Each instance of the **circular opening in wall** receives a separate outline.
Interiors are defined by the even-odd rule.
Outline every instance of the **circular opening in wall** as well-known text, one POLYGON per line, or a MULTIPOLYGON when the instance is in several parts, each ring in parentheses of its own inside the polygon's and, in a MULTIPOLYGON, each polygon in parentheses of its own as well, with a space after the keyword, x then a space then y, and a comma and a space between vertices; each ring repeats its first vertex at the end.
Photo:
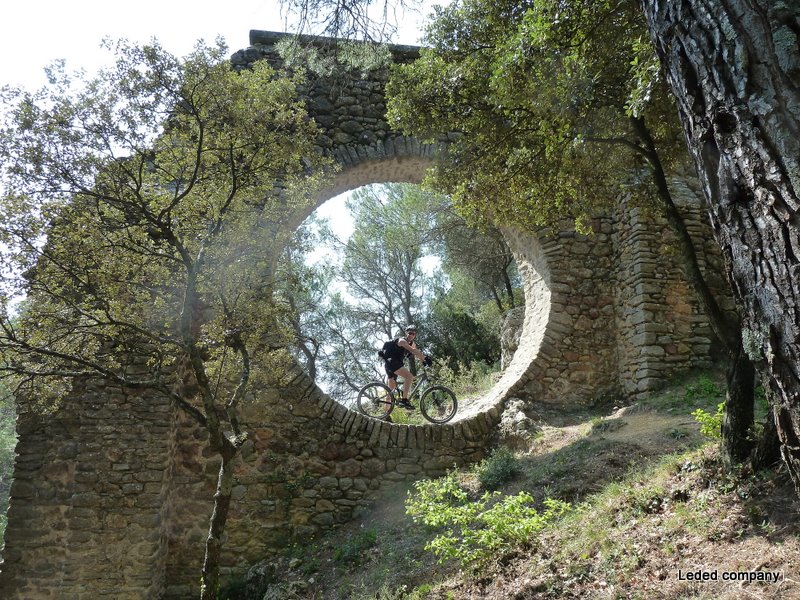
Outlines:
MULTIPOLYGON (((358 390, 367 382, 386 379, 383 362, 376 355, 384 341, 401 336, 407 323, 417 325, 419 350, 434 357, 434 365, 428 372, 432 379, 456 390, 462 415, 497 383, 509 362, 523 325, 524 303, 523 281, 514 254, 501 230, 493 227, 474 228, 457 214, 450 199, 405 182, 364 185, 324 202, 299 226, 285 250, 279 268, 279 299, 286 304, 293 341, 291 351, 324 392, 343 405, 353 409, 358 390)), ((394 422, 414 422, 416 413, 400 412, 394 422)))

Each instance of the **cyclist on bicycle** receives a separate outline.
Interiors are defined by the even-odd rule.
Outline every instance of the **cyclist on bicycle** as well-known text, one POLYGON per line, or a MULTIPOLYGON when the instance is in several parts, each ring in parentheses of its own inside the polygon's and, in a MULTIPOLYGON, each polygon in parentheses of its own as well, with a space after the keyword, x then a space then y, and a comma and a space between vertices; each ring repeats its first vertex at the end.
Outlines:
POLYGON ((389 348, 385 349, 383 356, 387 375, 387 385, 394 392, 397 387, 397 376, 403 377, 402 400, 398 403, 402 407, 410 410, 415 408, 408 398, 414 376, 404 364, 405 359, 413 356, 430 365, 430 359, 418 349, 415 342, 417 331, 415 325, 408 325, 405 329, 405 337, 397 338, 389 348))

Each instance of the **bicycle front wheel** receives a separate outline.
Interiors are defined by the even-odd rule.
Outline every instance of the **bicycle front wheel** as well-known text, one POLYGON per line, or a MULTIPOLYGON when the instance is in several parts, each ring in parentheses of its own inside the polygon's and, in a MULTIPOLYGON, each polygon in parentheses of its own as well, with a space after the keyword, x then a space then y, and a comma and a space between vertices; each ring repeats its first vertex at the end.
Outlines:
POLYGON ((387 419, 394 407, 391 390, 385 385, 379 382, 374 382, 364 386, 359 392, 357 399, 357 404, 360 412, 367 416, 379 419, 387 419))
POLYGON ((457 402, 455 394, 449 388, 442 386, 432 386, 425 391, 420 400, 420 407, 423 417, 431 422, 440 424, 445 423, 452 419, 455 415, 457 410, 457 402))

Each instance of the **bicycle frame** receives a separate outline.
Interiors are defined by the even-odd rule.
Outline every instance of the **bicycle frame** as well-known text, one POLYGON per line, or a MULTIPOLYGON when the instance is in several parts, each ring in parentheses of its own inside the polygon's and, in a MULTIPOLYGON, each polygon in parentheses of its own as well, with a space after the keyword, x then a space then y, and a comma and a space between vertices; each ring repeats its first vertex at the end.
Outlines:
MULTIPOLYGON (((437 384, 433 385, 424 367, 415 379, 414 383, 409 390, 409 399, 419 399, 419 408, 422 415, 429 422, 439 424, 445 423, 452 419, 457 410, 457 400, 454 393, 448 387, 437 384)), ((389 388, 387 384, 380 381, 374 381, 367 384, 360 389, 356 400, 359 411, 366 416, 378 419, 389 420, 389 415, 397 404, 404 408, 411 409, 415 408, 402 402, 402 388, 396 382, 394 389, 389 388)))
MULTIPOLYGON (((429 382, 427 372, 423 366, 422 372, 416 376, 408 395, 409 399, 415 398, 417 394, 423 390, 429 382)), ((401 388, 400 384, 396 382, 396 386, 393 395, 394 396, 401 392, 401 388)), ((395 403, 397 398, 392 398, 395 403)))

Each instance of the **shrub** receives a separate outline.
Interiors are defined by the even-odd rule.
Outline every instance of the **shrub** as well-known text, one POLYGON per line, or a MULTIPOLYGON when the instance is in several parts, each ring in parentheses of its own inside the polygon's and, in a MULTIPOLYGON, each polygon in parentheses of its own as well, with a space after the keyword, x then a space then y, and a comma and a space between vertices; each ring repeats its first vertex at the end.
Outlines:
POLYGON ((700 430, 703 435, 711 439, 722 439, 721 428, 724 412, 724 401, 717 405, 716 413, 712 414, 704 410, 699 408, 692 412, 692 415, 700 425, 700 430))
POLYGON ((687 401, 691 401, 715 399, 721 397, 723 392, 710 377, 703 375, 693 383, 686 386, 683 398, 687 401))
POLYGON ((493 557, 508 551, 521 544, 529 543, 534 536, 571 509, 570 504, 550 499, 544 501, 545 511, 540 513, 534 506, 534 498, 526 492, 504 497, 498 492, 491 493, 487 492, 477 500, 470 501, 468 493, 460 486, 456 472, 452 472, 442 478, 417 482, 406 503, 407 512, 415 521, 440 530, 433 540, 426 545, 426 549, 434 551, 440 562, 455 558, 463 565, 480 566, 493 557))
POLYGON ((482 461, 476 468, 476 474, 481 487, 486 490, 492 491, 497 489, 514 478, 520 471, 519 461, 512 451, 505 447, 499 447, 490 456, 482 461))
POLYGON ((499 372, 499 367, 477 361, 470 363, 459 362, 456 369, 451 368, 446 360, 435 360, 436 372, 435 378, 437 383, 451 388, 459 399, 481 395, 490 389, 496 382, 499 372))

